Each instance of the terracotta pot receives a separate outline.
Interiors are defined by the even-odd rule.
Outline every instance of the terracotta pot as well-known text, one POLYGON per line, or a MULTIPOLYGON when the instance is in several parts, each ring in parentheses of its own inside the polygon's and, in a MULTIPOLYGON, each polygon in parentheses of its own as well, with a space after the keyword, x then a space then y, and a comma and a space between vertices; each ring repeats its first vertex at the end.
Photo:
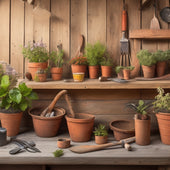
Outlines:
POLYGON ((16 136, 19 132, 21 121, 23 113, 24 112, 19 112, 21 113, 0 113, 0 117, 2 126, 4 128, 6 128, 7 132, 7 136, 12 137, 12 136, 16 136))
POLYGON ((162 143, 169 145, 170 145, 170 113, 160 113, 156 114, 157 119, 160 133, 162 143))
POLYGON ((107 143, 108 139, 108 136, 95 136, 95 143, 98 144, 103 144, 107 143))
POLYGON ((164 75, 165 73, 166 66, 166 62, 164 61, 160 62, 157 62, 156 67, 157 76, 159 77, 164 75))
POLYGON ((62 67, 58 68, 60 67, 52 67, 51 70, 52 80, 57 81, 57 80, 61 80, 62 78, 63 68, 62 67))
POLYGON ((150 131, 151 123, 150 116, 148 120, 135 119, 135 130, 136 144, 141 145, 149 145, 150 143, 150 131))
POLYGON ((89 75, 90 79, 97 79, 99 75, 99 66, 89 66, 89 75))
POLYGON ((29 109, 29 114, 32 116, 34 129, 37 136, 44 137, 53 137, 57 135, 62 119, 65 113, 65 111, 64 109, 59 107, 55 107, 54 109, 56 116, 52 117, 47 117, 39 116, 41 112, 42 109, 38 108, 34 108, 30 110, 29 109))
POLYGON ((87 65, 77 65, 73 64, 71 65, 72 73, 78 73, 83 72, 85 75, 87 70, 87 65))
POLYGON ((129 80, 130 76, 130 70, 128 69, 123 69, 123 76, 125 80, 129 80))
POLYGON ((58 149, 59 148, 64 148, 62 149, 70 147, 70 139, 64 138, 59 138, 57 142, 58 149))
POLYGON ((35 81, 40 82, 45 82, 47 78, 47 77, 46 73, 42 74, 39 74, 39 73, 35 75, 35 81))
POLYGON ((155 65, 151 66, 146 66, 142 65, 143 73, 145 78, 153 78, 155 75, 155 65))
POLYGON ((67 121, 68 128, 70 136, 72 141, 77 142, 85 142, 90 140, 93 129, 94 121, 95 117, 94 116, 90 114, 78 113, 77 115, 76 113, 76 118, 72 118, 67 116, 67 114, 65 117, 67 121))
POLYGON ((114 131, 113 132, 114 136, 117 141, 127 138, 135 136, 135 134, 134 121, 130 120, 117 120, 110 122, 110 129, 114 131))
POLYGON ((103 78, 104 77, 112 77, 112 66, 101 66, 101 70, 103 78))
POLYGON ((32 79, 35 80, 35 76, 37 71, 39 70, 37 69, 41 69, 45 70, 47 67, 48 63, 46 62, 42 62, 44 63, 28 63, 28 70, 31 74, 32 75, 32 79))

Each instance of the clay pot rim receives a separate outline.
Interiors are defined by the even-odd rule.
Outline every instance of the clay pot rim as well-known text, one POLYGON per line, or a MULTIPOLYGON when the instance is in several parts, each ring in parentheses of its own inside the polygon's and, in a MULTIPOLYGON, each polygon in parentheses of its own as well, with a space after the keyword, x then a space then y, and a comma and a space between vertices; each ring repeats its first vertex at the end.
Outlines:
POLYGON ((93 121, 95 118, 95 116, 90 114, 84 113, 76 113, 76 114, 88 116, 90 118, 84 118, 86 119, 80 118, 74 118, 70 117, 67 115, 65 115, 66 120, 70 122, 79 123, 85 123, 93 121))
POLYGON ((61 119, 65 114, 65 110, 63 108, 59 107, 55 107, 54 109, 56 109, 60 110, 61 114, 53 117, 47 117, 35 115, 31 113, 32 110, 37 109, 38 109, 38 107, 34 107, 34 108, 28 110, 29 115, 33 116, 31 117, 33 118, 41 120, 48 120, 61 119))
POLYGON ((157 113, 156 114, 157 119, 168 120, 169 122, 170 117, 170 113, 159 112, 157 113))
POLYGON ((22 114, 23 112, 24 111, 10 113, 6 112, 4 112, 0 111, 0 114, 8 114, 12 115, 17 114, 22 114))
POLYGON ((130 130, 120 129, 113 126, 112 123, 117 122, 121 122, 119 121, 123 122, 127 122, 130 123, 133 121, 129 120, 114 120, 110 122, 109 125, 111 130, 124 133, 134 133, 135 131, 135 126, 134 129, 130 130))

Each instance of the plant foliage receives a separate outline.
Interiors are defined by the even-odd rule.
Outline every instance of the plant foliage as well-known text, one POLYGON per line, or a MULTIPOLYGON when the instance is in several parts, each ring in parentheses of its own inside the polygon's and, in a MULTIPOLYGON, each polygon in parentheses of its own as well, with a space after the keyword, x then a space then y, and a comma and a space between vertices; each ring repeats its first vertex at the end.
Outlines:
POLYGON ((87 58, 82 56, 78 56, 80 57, 75 57, 71 59, 69 63, 71 64, 80 65, 87 65, 87 58))
POLYGON ((138 58, 141 65, 147 66, 151 66, 155 64, 156 64, 157 61, 155 55, 151 53, 147 50, 140 50, 137 54, 137 58, 138 58))
POLYGON ((152 54, 155 56, 156 60, 162 62, 162 61, 166 61, 170 59, 170 50, 165 51, 159 50, 154 53, 152 54))
POLYGON ((64 154, 63 150, 59 149, 54 152, 53 153, 54 157, 60 157, 64 154))
POLYGON ((115 69, 116 73, 118 74, 121 70, 126 69, 131 71, 136 67, 132 66, 117 66, 115 69))
POLYGON ((106 57, 102 57, 102 60, 100 64, 102 66, 113 66, 113 59, 109 56, 104 56, 106 57))
POLYGON ((106 47, 99 42, 95 43, 94 45, 90 44, 87 44, 85 48, 85 56, 87 57, 87 61, 90 66, 95 66, 100 65, 102 58, 105 54, 106 52, 106 47))
POLYGON ((97 136, 107 136, 108 134, 107 130, 106 129, 105 125, 101 124, 99 124, 98 127, 95 127, 94 135, 97 136))
POLYGON ((165 93, 164 89, 163 89, 159 87, 158 89, 157 87, 158 95, 154 98, 156 99, 153 103, 153 105, 155 112, 159 112, 170 113, 170 93, 165 93))
POLYGON ((62 50, 54 51, 53 50, 50 54, 50 58, 51 66, 54 67, 62 67, 64 62, 63 58, 64 54, 64 50, 60 49, 62 50))

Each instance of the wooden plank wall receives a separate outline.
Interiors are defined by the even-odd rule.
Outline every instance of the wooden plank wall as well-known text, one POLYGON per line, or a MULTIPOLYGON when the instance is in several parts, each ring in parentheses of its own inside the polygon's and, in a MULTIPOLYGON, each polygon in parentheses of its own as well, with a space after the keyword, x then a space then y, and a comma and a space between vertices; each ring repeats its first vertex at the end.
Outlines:
MULTIPOLYGON (((30 41, 34 40, 39 41, 42 39, 46 43, 49 50, 55 50, 58 43, 62 43, 65 54, 66 65, 64 67, 64 77, 67 78, 71 76, 70 66, 68 65, 68 61, 73 57, 78 47, 78 39, 80 34, 83 34, 85 38, 85 42, 94 43, 100 41, 107 46, 108 51, 113 58, 115 64, 119 63, 120 51, 121 25, 121 21, 122 1, 114 0, 43 0, 39 1, 41 7, 51 12, 53 16, 50 18, 33 13, 33 6, 32 6, 21 0, 0 0, 0 13, 2 17, 0 31, 0 59, 5 61, 13 65, 19 73, 23 74, 27 69, 27 60, 23 59, 21 45, 27 44, 30 41)), ((153 16, 154 10, 153 6, 150 7, 142 11, 139 10, 140 0, 126 0, 126 8, 128 12, 128 26, 129 30, 138 29, 142 28, 143 29, 149 28, 151 20, 153 16)), ((169 41, 160 41, 158 42, 146 40, 138 44, 139 48, 148 49, 152 51, 159 49, 165 50, 169 48, 169 41)), ((169 0, 159 0, 158 14, 162 8, 169 5, 169 0)), ((169 27, 167 23, 163 22, 159 16, 158 16, 162 29, 168 29, 169 27)), ((132 58, 136 57, 133 54, 134 46, 131 41, 131 46, 132 58)), ((35 1, 38 3, 38 0, 35 1)))

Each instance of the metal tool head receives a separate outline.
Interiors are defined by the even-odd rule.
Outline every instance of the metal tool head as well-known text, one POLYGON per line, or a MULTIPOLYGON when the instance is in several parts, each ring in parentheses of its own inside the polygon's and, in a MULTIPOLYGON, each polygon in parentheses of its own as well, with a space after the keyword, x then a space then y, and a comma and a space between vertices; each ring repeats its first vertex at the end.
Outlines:
POLYGON ((121 45, 121 53, 125 54, 123 53, 128 54, 129 54, 129 41, 126 37, 125 39, 125 32, 122 32, 122 37, 120 41, 121 45))
POLYGON ((166 7, 164 8, 160 11, 160 15, 162 20, 168 23, 170 23, 170 7, 166 7))

